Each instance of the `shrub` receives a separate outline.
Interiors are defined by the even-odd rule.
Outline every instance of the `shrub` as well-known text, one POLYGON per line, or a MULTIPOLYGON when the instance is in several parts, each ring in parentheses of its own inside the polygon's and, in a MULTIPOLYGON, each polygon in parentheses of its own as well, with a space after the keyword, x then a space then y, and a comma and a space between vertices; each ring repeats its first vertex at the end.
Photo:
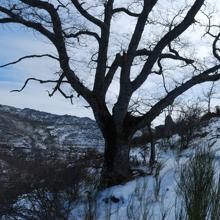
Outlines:
MULTIPOLYGON (((182 167, 180 174, 180 178, 178 186, 178 191, 180 196, 182 200, 182 204, 184 208, 184 212, 182 212, 181 216, 186 216, 186 219, 190 220, 194 220, 219 219, 220 215, 219 205, 220 203, 220 189, 219 182, 215 185, 215 172, 213 155, 210 150, 200 149, 193 158, 191 158, 187 164, 182 167)), ((183 217, 178 219, 184 219, 183 217)))
POLYGON ((7 174, 7 181, 3 183, 0 179, 3 187, 0 188, 0 219, 6 220, 17 219, 28 219, 39 220, 43 219, 48 220, 54 219, 59 220, 74 219, 71 212, 73 208, 81 199, 82 192, 90 189, 93 184, 93 180, 97 182, 99 177, 96 167, 99 167, 99 155, 90 152, 80 157, 75 158, 75 154, 68 160, 63 160, 63 155, 47 155, 39 154, 36 158, 36 151, 32 156, 30 155, 26 157, 23 153, 19 158, 14 155, 4 155, 4 161, 7 161, 10 166, 9 172, 7 174), (94 175, 92 172, 96 172, 96 179, 94 180, 94 175))
POLYGON ((181 110, 181 112, 176 121, 176 125, 177 131, 181 138, 180 141, 180 149, 186 149, 195 136, 195 131, 199 128, 201 115, 203 111, 203 109, 197 104, 195 104, 195 105, 183 107, 181 110))

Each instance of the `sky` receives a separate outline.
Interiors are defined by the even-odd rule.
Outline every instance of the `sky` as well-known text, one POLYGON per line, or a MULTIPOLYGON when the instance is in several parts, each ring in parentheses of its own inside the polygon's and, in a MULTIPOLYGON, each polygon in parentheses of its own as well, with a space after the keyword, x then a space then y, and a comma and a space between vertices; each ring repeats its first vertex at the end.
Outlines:
MULTIPOLYGON (((54 79, 53 73, 56 71, 57 64, 49 58, 38 58, 40 59, 25 60, 13 66, 2 68, 0 70, 0 104, 14 106, 20 108, 29 108, 62 115, 64 114, 75 115, 82 117, 93 117, 92 113, 89 109, 82 107, 86 104, 79 101, 75 100, 73 105, 61 95, 57 93, 53 97, 49 97, 47 90, 52 89, 52 85, 42 85, 37 82, 30 82, 26 88, 21 93, 15 92, 9 92, 12 90, 21 88, 27 77, 34 77, 42 79, 54 79)), ((43 39, 35 33, 25 30, 19 26, 15 25, 5 26, 0 26, 0 45, 1 49, 0 58, 0 65, 13 61, 25 55, 38 54, 42 54, 50 52, 53 54, 54 50, 53 46, 49 44, 43 39)))
MULTIPOLYGON (((33 77, 44 79, 54 79, 54 73, 57 69, 57 64, 52 60, 48 58, 41 58, 39 59, 25 60, 15 65, 8 67, 0 68, 0 104, 9 105, 21 108, 31 108, 56 114, 63 114, 76 115, 82 117, 88 117, 93 118, 93 114, 91 110, 84 107, 87 104, 80 99, 74 99, 74 104, 72 105, 69 100, 66 99, 58 93, 51 97, 48 96, 48 90, 51 91, 53 85, 42 85, 37 82, 31 82, 21 93, 9 92, 12 90, 21 88, 26 78, 33 77)), ((1 50, 0 57, 0 65, 13 61, 25 55, 50 53, 55 55, 55 50, 53 46, 47 42, 44 38, 33 32, 16 25, 0 25, 0 46, 1 50)), ((115 29, 118 29, 118 33, 126 26, 128 30, 131 29, 126 17, 120 20, 119 26, 115 29)), ((196 96, 199 90, 195 89, 190 92, 190 96, 196 96)), ((201 51, 203 54, 207 52, 205 47, 201 47, 201 51)), ((111 89, 113 91, 118 87, 116 86, 111 89)), ((195 40, 198 36, 194 36, 195 40)), ((81 59, 83 59, 82 55, 81 59)))

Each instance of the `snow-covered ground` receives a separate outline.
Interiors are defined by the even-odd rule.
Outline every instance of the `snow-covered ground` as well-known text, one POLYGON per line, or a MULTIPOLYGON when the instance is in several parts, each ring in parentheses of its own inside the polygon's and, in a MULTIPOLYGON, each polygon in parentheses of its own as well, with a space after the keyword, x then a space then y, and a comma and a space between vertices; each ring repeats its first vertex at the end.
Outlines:
MULTIPOLYGON (((177 220, 177 213, 181 206, 177 192, 180 170, 187 162, 191 158, 193 157, 198 149, 205 148, 210 148, 214 155, 216 174, 214 175, 219 176, 220 160, 220 118, 214 118, 196 132, 196 137, 190 144, 189 148, 180 151, 178 148, 180 139, 179 135, 174 135, 168 140, 158 140, 156 145, 157 151, 157 165, 151 174, 137 178, 122 185, 112 187, 98 193, 92 190, 90 191, 83 191, 83 187, 81 188, 82 194, 78 202, 73 204, 71 208, 71 215, 69 215, 69 220, 77 220, 86 219, 85 217, 88 213, 94 215, 94 219, 105 220, 103 219, 119 220, 136 219, 140 220, 145 219, 159 220, 163 219, 170 220, 177 220), (171 143, 172 148, 169 147, 171 143)), ((143 149, 137 148, 131 150, 131 157, 136 159, 141 162, 143 159, 140 153, 143 149)), ((29 202, 24 198, 26 197, 22 195, 16 204, 28 206, 29 202)), ((55 129, 53 126, 53 131, 59 132, 59 128, 55 129)), ((59 139, 62 143, 66 137, 59 139)))
MULTIPOLYGON (((164 150, 159 147, 161 140, 158 142, 157 153, 157 160, 160 165, 158 172, 154 170, 153 175, 149 175, 144 177, 140 177, 125 184, 112 187, 101 192, 97 197, 97 219, 125 220, 128 219, 152 219, 159 220, 163 219, 170 220, 177 220, 177 211, 180 210, 180 205, 177 194, 180 169, 183 166, 187 163, 188 159, 193 157, 196 151, 200 148, 210 148, 215 156, 216 171, 218 171, 220 167, 220 118, 215 118, 210 121, 208 125, 202 128, 198 133, 207 133, 206 136, 196 138, 190 145, 190 148, 182 151, 168 149, 164 150), (114 203, 114 198, 120 199, 114 203)), ((73 216, 78 219, 83 219, 84 205, 82 204, 73 209, 73 216)), ((141 149, 134 149, 131 154, 137 158, 141 159, 139 151, 141 149)), ((178 145, 179 138, 178 135, 174 135, 169 141, 178 145)), ((220 173, 216 172, 216 177, 220 173)))

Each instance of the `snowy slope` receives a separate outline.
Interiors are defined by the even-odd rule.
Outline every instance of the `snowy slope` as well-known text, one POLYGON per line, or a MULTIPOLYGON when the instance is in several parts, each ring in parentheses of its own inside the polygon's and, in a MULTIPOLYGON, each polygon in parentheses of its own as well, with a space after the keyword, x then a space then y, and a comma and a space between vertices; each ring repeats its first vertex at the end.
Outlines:
MULTIPOLYGON (((214 158, 216 167, 216 176, 219 175, 220 163, 220 118, 214 118, 196 132, 203 135, 197 137, 191 144, 190 148, 184 151, 172 150, 168 148, 166 150, 160 149, 160 145, 163 140, 159 141, 157 147, 157 160, 162 166, 162 167, 157 178, 154 170, 153 175, 149 175, 145 177, 141 177, 122 185, 112 187, 100 193, 97 200, 97 207, 99 207, 97 211, 98 219, 106 219, 106 215, 110 216, 109 219, 114 220, 139 219, 143 219, 144 214, 147 215, 146 219, 161 220, 161 219, 172 220, 177 220, 176 211, 181 209, 177 199, 177 185, 179 178, 180 168, 186 164, 189 158, 192 158, 198 148, 206 147, 210 147, 215 156, 214 158), (116 203, 112 202, 105 203, 106 198, 118 198, 120 201, 116 203), (161 185, 160 190, 157 192, 156 188, 159 181, 161 185)), ((84 206, 82 204, 73 209, 73 216, 82 219, 81 214, 84 206)), ((178 135, 174 135, 169 141, 178 145, 179 138, 178 135)), ((140 159, 140 149, 134 149, 131 154, 140 159)))

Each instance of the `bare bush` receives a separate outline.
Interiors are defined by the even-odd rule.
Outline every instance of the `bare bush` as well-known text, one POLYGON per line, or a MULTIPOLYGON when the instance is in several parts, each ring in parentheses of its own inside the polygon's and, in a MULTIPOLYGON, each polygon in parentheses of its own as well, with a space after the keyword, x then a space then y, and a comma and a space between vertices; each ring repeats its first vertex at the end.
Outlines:
POLYGON ((195 135, 195 131, 199 129, 200 123, 201 113, 202 115, 203 110, 199 105, 197 102, 196 104, 190 105, 192 106, 181 107, 180 115, 178 117, 176 121, 177 126, 177 131, 181 138, 180 139, 180 149, 185 149, 189 147, 190 142, 194 139, 195 135))
POLYGON ((10 168, 7 179, 0 191, 0 192, 3 197, 0 197, 0 218, 5 220, 22 218, 20 219, 28 219, 39 220, 43 219, 48 220, 54 219, 58 220, 67 219, 75 219, 72 215, 72 209, 81 199, 82 193, 87 190, 94 191, 92 188, 95 181, 98 183, 99 173, 96 168, 101 166, 98 163, 99 155, 93 152, 89 152, 77 159, 72 154, 70 161, 74 161, 74 164, 69 163, 69 161, 65 161, 57 155, 56 157, 49 155, 40 155, 40 153, 36 159, 36 155, 27 157, 27 159, 23 153, 23 158, 15 160, 14 156, 4 155, 4 159, 10 164, 10 168), (94 171, 96 174, 94 179, 94 171))

